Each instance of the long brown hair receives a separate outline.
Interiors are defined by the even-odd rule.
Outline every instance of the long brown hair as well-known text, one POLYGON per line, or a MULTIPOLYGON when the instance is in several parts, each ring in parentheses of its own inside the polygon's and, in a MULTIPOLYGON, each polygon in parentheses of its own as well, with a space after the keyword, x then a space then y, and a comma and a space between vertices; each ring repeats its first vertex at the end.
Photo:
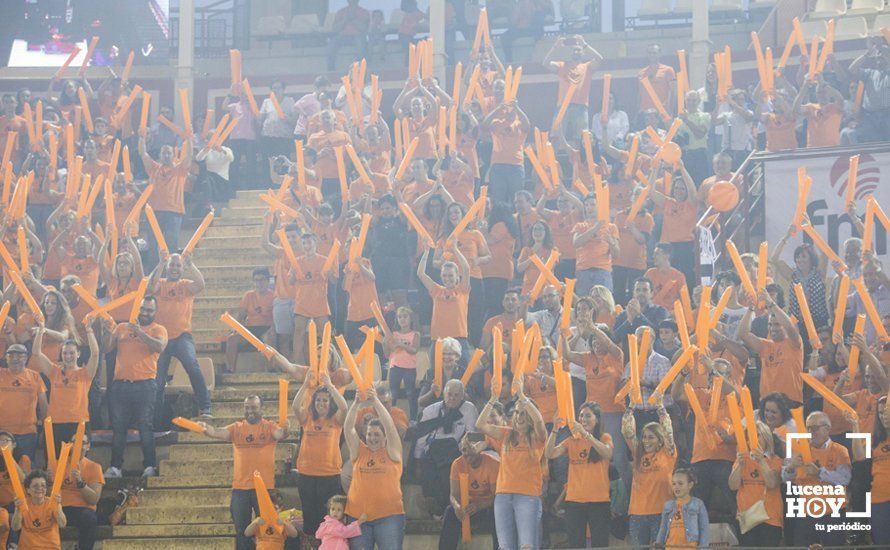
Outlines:
POLYGON ((633 454, 634 454, 634 469, 638 471, 641 469, 641 465, 642 457, 645 453, 642 441, 642 431, 650 430, 660 442, 659 449, 660 450, 666 447, 667 437, 661 424, 657 422, 650 422, 643 426, 640 436, 636 438, 636 443, 633 454))

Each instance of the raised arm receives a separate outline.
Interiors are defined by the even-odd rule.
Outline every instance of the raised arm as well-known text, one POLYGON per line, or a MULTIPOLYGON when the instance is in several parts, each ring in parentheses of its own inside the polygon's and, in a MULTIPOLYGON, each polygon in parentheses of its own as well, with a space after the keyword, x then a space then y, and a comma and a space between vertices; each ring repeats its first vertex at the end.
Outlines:
POLYGON ((740 340, 757 354, 763 353, 762 352, 764 341, 751 332, 751 324, 754 311, 749 308, 745 313, 741 321, 737 330, 737 337, 740 340))
POLYGON ((436 285, 434 280, 426 274, 426 268, 428 261, 430 250, 429 244, 424 244, 424 251, 418 264, 417 271, 417 276, 426 289, 430 292, 436 285))
POLYGON ((349 452, 350 457, 357 457, 361 441, 355 426, 359 402, 358 395, 356 397, 349 409, 345 418, 343 432, 349 452))

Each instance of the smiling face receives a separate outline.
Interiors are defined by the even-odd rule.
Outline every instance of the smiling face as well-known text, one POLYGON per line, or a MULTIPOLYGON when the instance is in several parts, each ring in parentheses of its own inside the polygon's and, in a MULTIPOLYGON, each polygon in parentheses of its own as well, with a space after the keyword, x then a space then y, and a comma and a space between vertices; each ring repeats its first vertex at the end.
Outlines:
POLYGON ((42 504, 46 498, 48 488, 47 479, 42 477, 34 477, 30 482, 26 489, 28 495, 35 504, 42 504))
POLYGON ((244 419, 250 424, 258 424, 262 418, 262 405, 260 399, 256 397, 248 397, 244 402, 244 419))
POLYGON ((119 253, 115 260, 115 267, 117 272, 117 276, 121 278, 129 278, 134 272, 133 257, 128 253, 119 253))
POLYGON ((532 227, 531 234, 533 239, 536 244, 542 244, 546 236, 546 228, 542 222, 536 222, 532 227))
POLYGON ((140 326, 147 326, 153 323, 157 309, 157 303, 153 300, 144 300, 140 306, 138 317, 138 322, 140 326))
POLYGON ((61 358, 63 366, 67 368, 76 366, 76 363, 79 356, 78 347, 73 343, 66 343, 61 349, 61 358))
POLYGON ((441 278, 445 287, 448 288, 452 288, 456 287, 460 279, 458 268, 455 264, 449 262, 442 265, 441 272, 441 278))
POLYGON ((383 448, 386 443, 386 438, 385 433, 382 427, 375 423, 367 425, 366 432, 366 446, 373 451, 383 448))
POLYGON ((661 441, 654 431, 648 428, 643 428, 641 436, 641 441, 644 452, 649 453, 658 451, 662 446, 661 441))
POLYGON ((326 392, 319 391, 315 394, 314 399, 314 403, 316 411, 320 417, 327 417, 330 411, 331 403, 331 399, 330 395, 326 392))
POLYGON ((43 307, 46 317, 53 317, 57 312, 59 307, 58 297, 54 294, 50 293, 45 296, 43 302, 43 307))
POLYGON ((454 225, 457 225, 463 217, 463 211, 459 204, 453 204, 448 207, 447 213, 448 213, 448 221, 454 225))
POLYGON ((595 414, 587 407, 582 407, 578 415, 578 421, 587 432, 592 433, 596 427, 597 423, 597 419, 595 414))

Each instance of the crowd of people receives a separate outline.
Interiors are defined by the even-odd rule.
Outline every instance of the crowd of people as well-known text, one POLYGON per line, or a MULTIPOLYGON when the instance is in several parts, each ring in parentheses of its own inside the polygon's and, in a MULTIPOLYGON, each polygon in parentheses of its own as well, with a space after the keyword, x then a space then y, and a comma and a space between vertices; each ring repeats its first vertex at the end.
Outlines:
MULTIPOLYGON (((552 130, 534 129, 515 96, 522 72, 504 67, 487 38, 473 51, 461 82, 451 88, 431 77, 422 55, 409 55, 409 75, 387 121, 357 65, 339 90, 321 75, 313 92, 294 100, 277 80, 259 107, 248 86, 235 83, 225 101, 226 119, 176 126, 166 105, 156 124, 136 123, 135 85, 112 72, 95 93, 87 80, 54 79, 40 100, 27 91, 2 96, 0 150, 5 154, 0 255, 4 264, 0 388, 0 493, 0 547, 60 548, 58 527, 77 526, 81 550, 93 548, 104 478, 121 477, 128 427, 139 430, 145 477, 158 475, 154 432, 171 426, 164 395, 173 356, 183 365, 194 391, 201 433, 233 444, 232 516, 239 548, 278 548, 299 535, 330 548, 402 548, 406 519, 401 484, 406 477, 422 485, 425 509, 441 522, 440 548, 455 548, 467 519, 474 532, 490 531, 496 548, 545 548, 564 529, 570 547, 608 546, 610 534, 639 546, 708 546, 712 523, 725 523, 745 547, 844 543, 840 518, 785 518, 784 493, 802 487, 843 486, 848 510, 862 511, 871 491, 871 542, 890 545, 890 497, 886 410, 890 284, 853 201, 846 210, 857 234, 840 251, 845 269, 805 240, 796 221, 763 266, 758 254, 742 254, 743 272, 727 268, 703 286, 697 256, 697 222, 717 184, 745 185, 733 172, 754 149, 776 151, 890 139, 886 123, 889 46, 876 40, 846 68, 829 53, 823 71, 777 70, 774 89, 729 88, 711 65, 704 87, 677 98, 678 77, 653 43, 641 73, 640 107, 629 116, 612 96, 607 112, 591 113, 592 81, 604 57, 581 36, 558 37, 543 64, 560 81, 552 130), (246 398, 243 420, 225 427, 210 426, 211 402, 192 339, 192 304, 206 282, 180 237, 187 206, 198 210, 231 197, 235 188, 277 186, 261 232, 271 268, 257 268, 234 318, 263 342, 270 368, 300 385, 285 426, 266 419, 260 396, 246 398), (271 526, 259 513, 254 471, 273 489, 275 446, 296 433, 301 441, 295 464, 303 518, 299 533, 287 520, 271 526), (354 357, 376 327, 383 332, 373 347, 382 375, 351 392, 354 357), (104 424, 113 429, 112 456, 106 470, 88 458, 91 428, 104 424), (811 440, 785 457, 786 433, 811 433, 811 440), (846 432, 872 432, 871 450, 844 437, 846 432), (832 390, 836 400, 811 391, 813 379, 832 390), (793 266, 781 259, 788 243, 795 245, 793 266), (744 425, 732 413, 746 404, 744 425), (746 280, 762 282, 752 294, 746 280)), ((234 372, 247 339, 236 331, 226 338, 226 369, 234 372)))

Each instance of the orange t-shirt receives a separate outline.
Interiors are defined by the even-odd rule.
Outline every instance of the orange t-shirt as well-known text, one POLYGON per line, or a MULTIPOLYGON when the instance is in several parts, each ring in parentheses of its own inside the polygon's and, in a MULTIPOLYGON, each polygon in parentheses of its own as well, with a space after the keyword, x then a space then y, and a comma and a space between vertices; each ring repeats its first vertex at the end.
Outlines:
MULTIPOLYGON (((457 237, 457 247, 464 256, 470 265, 470 277, 476 279, 482 279, 482 271, 480 266, 473 264, 473 260, 480 256, 480 251, 486 244, 484 235, 479 230, 465 230, 457 237)), ((449 249, 442 253, 442 259, 446 261, 456 261, 454 256, 449 249)), ((444 248, 444 239, 440 239, 439 244, 440 250, 444 248)))
MULTIPOLYGON (((70 506, 88 508, 96 511, 96 505, 87 503, 82 497, 80 489, 78 489, 73 475, 69 474, 64 480, 61 493, 63 506, 70 506)), ((83 481, 88 485, 96 484, 105 485, 105 479, 100 465, 97 463, 87 458, 83 458, 79 466, 80 474, 83 481)))
POLYGON ((123 232, 123 226, 128 216, 137 202, 138 198, 134 193, 127 191, 122 194, 118 193, 113 193, 114 203, 115 220, 116 230, 120 236, 123 232))
POLYGON ((493 147, 491 157, 491 165, 498 164, 509 164, 522 166, 524 162, 523 146, 526 138, 527 132, 523 130, 519 121, 507 122, 504 120, 495 120, 490 123, 490 127, 493 147))
POLYGON ((677 269, 672 267, 666 271, 662 271, 653 267, 647 270, 645 276, 653 283, 653 303, 665 308, 669 311, 673 311, 674 304, 680 297, 682 289, 685 285, 685 275, 677 269))
POLYGON ((154 184, 154 189, 147 203, 157 212, 169 212, 184 214, 184 197, 185 181, 188 174, 185 166, 181 163, 168 166, 153 160, 147 168, 149 177, 149 184, 154 184))
POLYGON ((814 104, 806 104, 801 107, 807 120, 807 148, 820 147, 833 147, 840 144, 840 127, 843 115, 843 110, 832 102, 824 105, 814 104))
POLYGON ((488 319, 483 328, 483 334, 491 335, 494 327, 500 327, 503 339, 506 342, 510 342, 512 331, 517 321, 508 317, 506 313, 496 315, 488 319))
POLYGON ((245 321, 245 325, 249 327, 258 327, 271 326, 273 321, 272 316, 272 308, 275 295, 272 291, 261 294, 254 290, 246 292, 239 304, 239 308, 247 312, 245 321))
POLYGON ((162 277, 159 283, 159 290, 156 295, 158 303, 156 322, 164 326, 168 333, 168 338, 173 339, 184 333, 191 331, 192 309, 195 293, 189 288, 193 281, 186 279, 181 279, 176 282, 162 277))
POLYGON ((74 423, 84 421, 89 421, 88 402, 88 393, 92 382, 87 369, 76 367, 66 373, 59 365, 53 364, 49 378, 52 391, 49 403, 47 415, 52 417, 54 423, 74 423))
MULTIPOLYGON (((573 260, 576 256, 575 248, 573 244, 573 235, 572 230, 577 222, 576 216, 572 213, 565 214, 556 210, 545 210, 542 217, 549 224, 551 231, 551 236, 555 247, 560 253, 559 260, 573 260)), ((547 258, 541 258, 545 262, 547 258)))
POLYGON ((525 374, 524 386, 526 395, 534 402, 545 422, 553 422, 558 413, 557 399, 555 386, 550 383, 530 374, 525 374))
POLYGON ((512 256, 515 244, 515 239, 507 229, 504 223, 499 222, 489 229, 486 239, 490 253, 492 257, 490 262, 481 266, 481 270, 483 278, 495 278, 504 279, 508 281, 512 280, 514 272, 514 265, 512 256))
POLYGON ((20 548, 31 550, 55 550, 61 548, 60 532, 56 517, 59 507, 58 503, 47 496, 42 504, 37 504, 27 497, 27 509, 23 510, 22 527, 18 544, 20 548))
POLYGON ((557 73, 559 80, 559 84, 557 104, 561 106, 569 87, 574 84, 576 87, 571 99, 571 103, 586 106, 588 106, 593 72, 590 62, 575 63, 559 62, 554 63, 559 66, 557 73))
POLYGON ((69 251, 62 260, 61 267, 61 277, 63 278, 68 275, 74 275, 78 276, 84 289, 95 295, 97 291, 100 273, 98 264, 92 256, 81 258, 76 257, 73 253, 69 251))
MULTIPOLYGON (((851 466, 849 454, 846 448, 838 443, 829 440, 826 448, 818 448, 811 444, 811 452, 813 460, 819 467, 831 471, 836 470, 838 466, 843 465, 851 466)), ((801 486, 816 486, 831 487, 834 485, 824 482, 817 476, 811 476, 807 474, 805 468, 798 468, 796 478, 793 484, 801 486)), ((800 498, 808 499, 820 497, 811 495, 802 495, 800 498)))
POLYGON ((475 467, 471 466, 465 457, 461 456, 452 462, 450 476, 451 481, 459 482, 461 474, 467 474, 469 487, 469 502, 472 503, 486 500, 494 497, 500 465, 499 460, 488 454, 482 453, 479 465, 475 467))
POLYGON ((668 196, 664 201, 664 217, 661 238, 661 242, 678 243, 682 243, 694 241, 694 232, 697 221, 698 210, 694 198, 680 202, 668 196))
POLYGON ((436 133, 438 114, 439 110, 437 106, 433 106, 425 117, 418 121, 412 116, 402 119, 402 123, 409 126, 409 134, 411 138, 418 137, 418 143, 412 158, 425 160, 438 158, 436 146, 436 133))
POLYGON ((321 417, 315 420, 310 415, 302 431, 302 438, 297 461, 297 470, 302 474, 314 476, 331 476, 340 474, 343 463, 339 445, 343 427, 332 417, 321 417))
MULTIPOLYGON (((130 292, 137 290, 141 280, 133 276, 123 284, 116 278, 112 277, 111 283, 107 283, 109 301, 119 298, 130 292)), ((114 321, 119 323, 128 321, 132 307, 132 303, 126 303, 110 311, 109 313, 114 321)))
MULTIPOLYGON (((615 216, 615 224, 619 229, 619 255, 614 261, 614 265, 637 270, 646 270, 648 255, 646 242, 639 243, 627 226, 627 212, 621 212, 615 216)), ((654 227, 654 220, 650 213, 642 213, 637 215, 633 223, 636 229, 645 235, 651 233, 654 227)))
MULTIPOLYGON (((626 209, 632 205, 632 201, 633 187, 629 181, 627 182, 620 182, 610 183, 607 185, 609 194, 610 207, 612 210, 621 209, 626 209)), ((640 165, 642 156, 638 154, 636 164, 640 165)), ((625 159, 621 162, 626 162, 627 154, 621 155, 625 159)))
POLYGON ((431 339, 448 337, 461 338, 468 338, 467 314, 470 290, 469 282, 460 282, 455 288, 449 289, 441 285, 435 284, 431 290, 430 294, 433 301, 433 311, 431 325, 431 339))
POLYGON ((443 170, 441 176, 443 185, 447 191, 451 194, 455 201, 468 208, 472 205, 475 200, 474 193, 474 179, 470 174, 462 170, 443 170))
POLYGON ((47 391, 41 376, 34 370, 26 369, 16 375, 6 367, 0 371, 0 404, 0 429, 17 435, 36 433, 37 423, 36 409, 39 395, 47 391))
POLYGON ((244 420, 230 424, 226 428, 230 434, 234 452, 233 481, 232 488, 253 490, 255 486, 253 480, 255 472, 259 472, 267 488, 275 488, 275 459, 274 455, 277 442, 273 434, 278 428, 278 424, 262 418, 257 424, 251 424, 244 420))
MULTIPOLYGON (((638 74, 638 78, 642 81, 642 77, 647 77, 663 106, 670 112, 673 106, 669 104, 671 85, 676 79, 675 71, 671 66, 660 64, 654 69, 648 66, 641 70, 638 74)), ((655 106, 649 95, 640 83, 639 90, 639 97, 640 99, 638 113, 655 106)))
POLYGON ((360 441, 357 455, 353 461, 353 477, 349 488, 346 514, 355 519, 367 513, 367 520, 371 521, 390 516, 404 514, 403 500, 400 481, 402 473, 402 463, 391 459, 385 447, 373 451, 360 441))
MULTIPOLYGON (((117 360, 114 375, 114 380, 138 381, 143 380, 155 380, 157 371, 157 363, 160 353, 151 351, 146 344, 141 341, 132 327, 127 324, 121 324, 114 328, 114 334, 117 338, 117 360)), ((154 338, 167 338, 167 330, 156 322, 142 328, 148 335, 154 338)))
POLYGON ((293 299, 295 294, 295 285, 290 282, 290 274, 292 267, 284 251, 283 250, 278 252, 276 257, 274 266, 275 286, 275 294, 274 298, 279 299, 293 299))
POLYGON ((786 150, 793 150, 798 148, 796 132, 796 118, 785 115, 778 115, 770 113, 765 116, 764 124, 766 136, 766 150, 772 152, 786 150))
POLYGON ((644 453, 640 461, 640 467, 634 469, 629 509, 629 515, 645 515, 660 514, 663 510, 665 502, 671 499, 673 495, 671 480, 673 471, 676 461, 676 455, 670 454, 663 448, 653 453, 644 453))
POLYGON ((321 274, 326 260, 325 256, 317 254, 311 258, 305 255, 296 258, 301 271, 301 276, 296 279, 295 286, 295 294, 294 313, 308 318, 317 318, 331 315, 327 298, 327 281, 321 274))
MULTIPOLYGON (((374 317, 371 304, 378 301, 378 298, 375 281, 360 269, 353 271, 347 267, 344 271, 343 289, 350 295, 347 306, 347 321, 365 321, 374 317)), ((367 268, 371 269, 371 261, 365 258, 360 258, 361 263, 367 268)))
POLYGON ((584 356, 583 366, 585 371, 587 394, 587 401, 598 403, 602 411, 611 413, 624 411, 625 407, 623 403, 616 404, 614 401, 619 389, 618 385, 624 373, 623 352, 621 358, 616 358, 609 354, 601 356, 589 351, 584 356))
POLYGON ((334 130, 330 132, 317 131, 319 132, 312 134, 307 143, 307 147, 316 151, 319 155, 316 163, 313 168, 318 178, 325 179, 335 179, 339 177, 338 172, 336 158, 333 148, 352 143, 348 132, 338 130, 334 130), (329 154, 321 154, 324 148, 332 148, 329 154))
POLYGON ((761 361, 761 372, 760 395, 764 395, 776 391, 785 393, 788 398, 795 401, 802 402, 802 382, 801 373, 804 367, 804 360, 802 342, 796 346, 787 338, 780 341, 762 340, 761 361))
POLYGON ((287 536, 282 526, 263 525, 258 527, 255 536, 256 541, 255 550, 283 550, 287 536))
MULTIPOLYGON (((693 449, 691 464, 707 460, 720 460, 733 461, 736 456, 736 443, 725 443, 716 433, 715 426, 720 425, 729 432, 729 416, 725 398, 720 398, 719 402, 716 425, 712 426, 699 418, 695 418, 695 429, 693 449), (713 443, 713 448, 708 443, 708 433, 713 443)), ((694 389, 695 393, 705 413, 709 415, 709 410, 711 398, 711 391, 707 389, 694 389)))
MULTIPOLYGON (((782 493, 783 485, 780 480, 779 485, 771 489, 766 489, 759 464, 748 456, 743 465, 741 484, 737 492, 737 510, 747 510, 759 500, 763 500, 769 517, 766 523, 773 526, 782 527, 784 518, 783 511, 783 497, 782 493)), ((767 462, 770 469, 778 474, 782 467, 782 458, 775 456, 767 456, 767 462)))
MULTIPOLYGON (((570 438, 563 441, 560 445, 566 449, 569 461, 568 474, 568 482, 566 486, 566 501, 580 503, 609 502, 610 498, 609 489, 610 485, 609 476, 609 461, 602 458, 596 462, 590 462, 589 455, 595 452, 590 442, 583 438, 570 438)), ((599 440, 606 445, 612 445, 612 438, 608 433, 602 433, 599 440)))
POLYGON ((685 523, 682 511, 683 506, 689 502, 689 499, 683 500, 677 499, 675 511, 670 520, 668 534, 665 543, 666 548, 672 548, 695 547, 695 541, 689 541, 686 536, 685 523))
POLYGON ((874 504, 881 503, 890 502, 890 440, 884 440, 877 446, 872 449, 872 500, 874 504))
MULTIPOLYGON (((595 236, 582 245, 576 247, 576 271, 596 268, 612 272, 612 258, 609 245, 605 237, 609 235, 616 239, 620 236, 617 226, 612 223, 605 223, 600 226, 595 236)), ((588 222, 584 221, 574 225, 573 234, 579 234, 587 231, 598 222, 588 222)))
POLYGON ((518 442, 515 446, 509 443, 509 434, 506 439, 502 440, 503 445, 500 452, 501 464, 497 481, 497 494, 508 493, 540 497, 542 489, 544 473, 541 460, 543 455, 544 443, 533 441, 531 447, 522 435, 516 438, 518 442))

